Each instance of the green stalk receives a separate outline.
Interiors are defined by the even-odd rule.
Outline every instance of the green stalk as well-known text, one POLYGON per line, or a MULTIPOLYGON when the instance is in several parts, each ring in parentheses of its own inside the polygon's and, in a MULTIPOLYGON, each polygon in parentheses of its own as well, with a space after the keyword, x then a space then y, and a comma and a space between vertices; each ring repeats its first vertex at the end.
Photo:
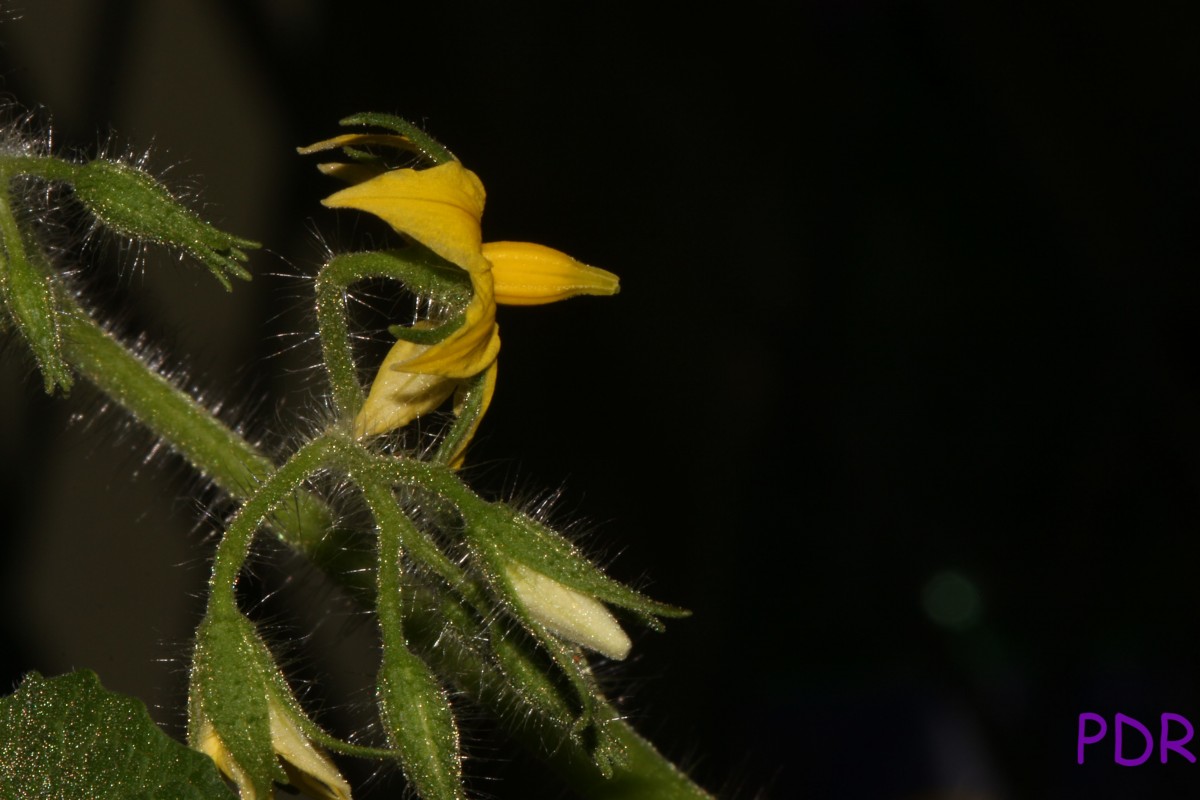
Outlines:
MULTIPOLYGON (((175 386, 98 325, 82 307, 65 292, 60 292, 64 334, 64 354, 75 370, 175 450, 201 474, 237 500, 244 501, 276 471, 273 462, 181 389, 175 386)), ((274 511, 270 521, 279 538, 313 557, 323 551, 322 541, 332 524, 332 513, 316 496, 300 491, 293 502, 274 511)))
MULTIPOLYGON (((516 712, 502 715, 501 719, 510 735, 530 752, 544 759, 574 792, 590 800, 714 800, 712 796, 693 782, 626 722, 617 718, 618 712, 605 701, 595 713, 615 718, 608 730, 616 745, 624 751, 624 758, 613 765, 612 777, 603 776, 591 756, 580 744, 567 737, 555 721, 541 714, 516 712)), ((435 606, 436 601, 431 595, 426 602, 412 603, 405 621, 405 632, 411 643, 439 673, 450 677, 456 685, 479 704, 496 712, 514 706, 513 692, 496 674, 494 667, 478 654, 464 647, 455 646, 452 637, 445 637, 442 619, 425 611, 435 606)))
POLYGON ((342 276, 346 269, 339 266, 352 262, 334 257, 318 274, 315 284, 316 306, 320 340, 333 398, 339 419, 350 420, 361 407, 364 399, 351 348, 347 317, 347 287, 359 278, 355 272, 342 276))
POLYGON ((210 587, 210 603, 215 600, 234 602, 234 588, 254 537, 270 513, 300 489, 304 481, 316 473, 324 466, 333 444, 327 438, 321 437, 306 443, 282 466, 268 477, 241 507, 224 532, 215 555, 210 587))
POLYGON ((402 541, 415 539, 415 527, 397 503, 393 487, 377 479, 358 482, 377 524, 379 548, 376 568, 377 584, 376 608, 383 649, 377 684, 378 707, 389 744, 400 752, 403 771, 420 796, 428 800, 467 800, 463 784, 459 733, 449 699, 440 681, 421 658, 409 650, 403 627, 403 612, 407 593, 402 570, 402 541))
MULTIPOLYGON (((55 277, 51 276, 62 329, 62 356, 71 368, 118 404, 202 474, 236 500, 246 501, 277 472, 273 462, 180 388, 171 383, 99 325, 55 277)), ((711 800, 711 796, 698 787, 623 721, 614 723, 614 732, 629 756, 610 779, 603 777, 583 748, 562 737, 561 730, 538 714, 498 713, 512 706, 514 700, 487 662, 448 638, 434 645, 444 626, 435 606, 415 603, 407 607, 405 630, 441 673, 452 677, 459 688, 483 706, 494 709, 511 734, 548 762, 582 796, 596 800, 711 800)), ((373 588, 362 584, 362 574, 346 567, 350 551, 340 546, 344 539, 333 530, 333 513, 323 501, 308 492, 300 491, 270 514, 270 525, 281 540, 301 551, 331 577, 363 599, 373 588)), ((483 503, 448 467, 409 460, 373 456, 360 445, 347 441, 345 449, 377 467, 385 464, 387 480, 428 491, 458 505, 483 503)), ((8 207, 0 210, 0 231, 6 241, 17 228, 8 207)))
MULTIPOLYGON (((270 460, 101 329, 74 301, 68 301, 64 351, 71 365, 90 382, 109 395, 201 472, 238 499, 244 499, 275 470, 270 460)), ((500 715, 510 734, 548 761, 574 789, 592 800, 711 800, 711 796, 698 787, 623 721, 614 725, 615 734, 627 749, 628 759, 609 780, 603 777, 583 748, 562 739, 562 731, 539 715, 500 715)), ((498 711, 511 704, 512 698, 500 681, 490 678, 492 667, 471 652, 446 640, 433 646, 443 627, 440 619, 426 606, 414 604, 405 629, 410 637, 422 637, 422 651, 438 670, 454 676, 456 685, 481 705, 498 711)), ((343 556, 335 536, 327 536, 333 514, 316 496, 298 491, 295 500, 272 513, 272 525, 281 539, 304 553, 336 582, 348 583, 343 556)), ((450 468, 404 459, 373 457, 356 445, 354 449, 377 467, 386 464, 389 479, 424 488, 454 503, 480 501, 450 468)))

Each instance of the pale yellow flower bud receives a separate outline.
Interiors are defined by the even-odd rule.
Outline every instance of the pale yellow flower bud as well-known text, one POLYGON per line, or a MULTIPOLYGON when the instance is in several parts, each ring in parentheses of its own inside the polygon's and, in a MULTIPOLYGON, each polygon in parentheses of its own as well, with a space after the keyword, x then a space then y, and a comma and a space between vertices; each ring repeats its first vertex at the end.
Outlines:
POLYGON ((303 734, 291 713, 273 701, 268 706, 273 748, 280 759, 292 785, 302 789, 308 796, 325 800, 351 800, 351 791, 349 785, 328 758, 312 744, 311 740, 303 734))
POLYGON ((235 783, 238 788, 241 800, 254 800, 255 793, 251 780, 234 760, 210 721, 205 720, 200 723, 199 731, 194 747, 211 758, 223 774, 235 783))
MULTIPOLYGON (((268 706, 271 744, 292 785, 303 790, 308 796, 322 800, 351 800, 351 791, 349 785, 328 758, 313 745, 311 741, 300 729, 291 712, 271 697, 268 706)), ((210 721, 205 719, 201 722, 194 747, 212 758, 218 767, 238 788, 240 800, 258 800, 252 781, 242 768, 235 761, 210 721)))
POLYGON ((520 563, 512 562, 505 568, 511 587, 532 618, 546 627, 551 633, 613 659, 624 660, 631 648, 631 642, 615 618, 602 603, 520 563))

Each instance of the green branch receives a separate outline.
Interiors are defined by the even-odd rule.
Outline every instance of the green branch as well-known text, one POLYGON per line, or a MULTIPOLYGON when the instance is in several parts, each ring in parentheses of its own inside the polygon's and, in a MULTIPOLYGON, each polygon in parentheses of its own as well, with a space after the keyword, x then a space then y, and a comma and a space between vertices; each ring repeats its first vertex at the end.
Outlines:
MULTIPOLYGON (((236 498, 244 499, 275 471, 272 462, 183 391, 174 386, 95 323, 76 303, 67 317, 64 353, 81 375, 128 410, 138 420, 166 442, 199 471, 236 498)), ((610 779, 602 776, 583 747, 563 739, 562 728, 538 715, 501 714, 515 699, 500 680, 491 676, 491 666, 470 650, 445 640, 433 646, 442 629, 442 619, 432 607, 416 603, 408 605, 405 632, 421 644, 421 652, 439 672, 453 676, 455 684, 481 705, 495 711, 514 737, 547 760, 574 788, 592 800, 698 800, 710 797, 623 721, 611 728, 629 757, 610 779)), ((272 527, 281 539, 304 553, 331 578, 360 594, 362 587, 335 535, 329 535, 333 513, 318 497, 302 491, 271 515, 272 527)), ((478 499, 449 468, 405 459, 389 459, 389 475, 453 500, 478 499)), ((354 444, 370 460, 368 452, 354 444)))
MULTIPOLYGON (((383 556, 398 560, 402 547, 481 614, 489 607, 481 586, 474 583, 422 532, 410 525, 387 484, 406 487, 458 509, 480 509, 488 506, 446 465, 378 455, 348 437, 344 423, 362 401, 345 322, 344 288, 359 275, 378 274, 376 264, 344 262, 345 272, 321 287, 318 313, 340 419, 329 432, 304 446, 283 469, 101 326, 69 291, 11 207, 8 194, 9 169, 0 169, 0 300, 38 360, 48 386, 69 386, 71 370, 96 387, 225 493, 244 504, 219 551, 214 571, 214 592, 232 588, 251 538, 264 519, 278 538, 298 551, 371 608, 374 593, 386 591, 395 595, 380 606, 380 622, 392 625, 383 673, 396 689, 393 702, 400 708, 415 686, 426 686, 429 697, 441 696, 420 659, 482 706, 493 710, 512 734, 549 763, 583 796, 597 800, 702 800, 709 797, 622 720, 611 705, 597 695, 593 715, 604 716, 612 743, 622 751, 606 777, 588 747, 564 730, 564 715, 521 698, 489 655, 445 634, 448 617, 443 596, 414 582, 403 587, 415 599, 399 603, 399 560, 388 561, 381 573, 361 549, 344 546, 354 532, 335 528, 333 512, 321 498, 302 489, 303 479, 321 466, 339 468, 356 479, 384 531, 380 538, 383 556)), ((117 231, 181 248, 203 260, 228 287, 228 277, 245 277, 240 264, 250 243, 217 232, 187 213, 163 210, 172 200, 158 183, 121 166, 74 166, 52 159, 10 158, 1 166, 36 173, 45 180, 71 182, 90 211, 117 231)), ((456 796, 452 748, 445 743, 425 753, 412 751, 406 770, 421 771, 437 796, 456 796)), ((448 299, 461 289, 409 259, 392 258, 401 279, 421 273, 448 299)), ((398 713, 388 734, 400 744, 417 742, 418 736, 405 732, 406 714, 398 713)), ((437 721, 447 742, 457 734, 432 714, 421 723, 427 728, 437 721)), ((504 661, 502 641, 494 657, 504 661)))
MULTIPOLYGON (((64 309, 64 353, 71 366, 85 379, 116 402, 203 475, 236 500, 244 501, 276 471, 274 463, 185 392, 171 383, 104 329, 73 299, 60 292, 60 303, 64 309)), ((326 505, 312 494, 300 492, 293 501, 271 514, 271 525, 280 539, 314 558, 328 548, 322 544, 332 524, 332 514, 326 505)))

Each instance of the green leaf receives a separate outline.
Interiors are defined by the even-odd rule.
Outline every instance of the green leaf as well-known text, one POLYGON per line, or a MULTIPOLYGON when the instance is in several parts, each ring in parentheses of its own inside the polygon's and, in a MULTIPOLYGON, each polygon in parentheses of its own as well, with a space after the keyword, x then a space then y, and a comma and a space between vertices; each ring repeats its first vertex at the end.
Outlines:
POLYGON ((16 692, 0 700, 0 797, 18 800, 53 797, 62 800, 106 798, 181 800, 232 800, 233 796, 211 759, 169 738, 152 722, 142 702, 104 690, 94 672, 81 671, 50 679, 30 672, 16 692))

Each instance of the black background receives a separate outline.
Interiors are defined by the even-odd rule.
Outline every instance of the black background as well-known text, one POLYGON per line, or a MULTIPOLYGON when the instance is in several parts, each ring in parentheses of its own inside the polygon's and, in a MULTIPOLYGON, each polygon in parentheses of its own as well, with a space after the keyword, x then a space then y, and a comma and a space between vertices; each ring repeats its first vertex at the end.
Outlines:
MULTIPOLYGON (((0 21, 0 91, 52 118, 56 148, 128 145, 137 152, 154 142, 150 163, 202 186, 206 209, 232 230, 266 242, 254 283, 223 295, 199 269, 147 255, 143 268, 98 268, 83 279, 128 328, 163 337, 169 363, 234 402, 227 416, 269 442, 297 416, 313 415, 303 276, 322 258, 315 229, 331 244, 354 240, 351 216, 336 217, 316 204, 333 187, 291 149, 336 131, 336 119, 363 109, 393 112, 421 122, 484 179, 489 195, 485 239, 524 239, 554 246, 622 275, 622 294, 540 308, 501 310, 500 386, 466 474, 484 493, 528 496, 559 489, 560 520, 587 519, 590 543, 615 574, 696 612, 663 635, 638 634, 631 663, 602 669, 636 726, 723 798, 1177 797, 1200 786, 1200 766, 1180 761, 1114 766, 1110 741, 1075 764, 1079 713, 1134 715, 1154 728, 1166 710, 1200 721, 1196 619, 1200 345, 1195 336, 1197 129, 1192 120, 1200 74, 1195 6, 1188 4, 1036 4, 1033 8, 880 0, 801 2, 786 17, 754 3, 654 14, 615 2, 595 8, 520 2, 435 9, 399 3, 38 1, 0 21), (978 607, 960 625, 940 625, 926 607, 928 587, 952 571, 977 592, 978 607)), ((113 689, 139 694, 167 724, 179 725, 186 639, 198 613, 212 524, 174 496, 190 486, 184 472, 81 390, 69 401, 44 401, 15 345, 7 349, 4 564, 7 687, 29 668, 51 673, 89 666, 113 689), (170 616, 145 624, 134 614, 186 596, 170 616), (137 560, 158 536, 178 548, 137 560)), ((556 796, 562 788, 472 724, 480 796, 556 796)), ((299 669, 317 683, 334 669, 310 655, 299 669)), ((365 796, 393 796, 398 777, 375 778, 365 796)), ((333 637, 358 635, 354 621, 316 625, 333 637)), ((335 695, 326 720, 351 728, 335 695)))

